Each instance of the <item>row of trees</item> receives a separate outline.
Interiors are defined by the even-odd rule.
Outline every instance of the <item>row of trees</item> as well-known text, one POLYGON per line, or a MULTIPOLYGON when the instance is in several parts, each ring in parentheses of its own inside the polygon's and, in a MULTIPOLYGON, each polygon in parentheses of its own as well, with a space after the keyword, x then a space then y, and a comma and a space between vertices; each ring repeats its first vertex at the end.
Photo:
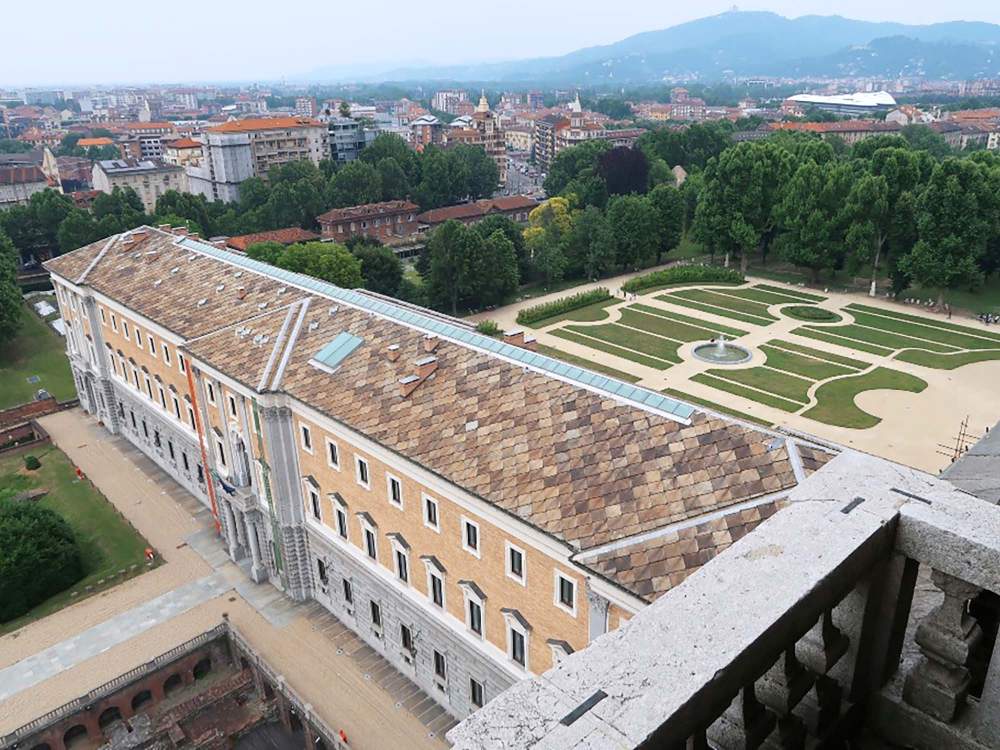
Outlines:
POLYGON ((857 143, 848 153, 838 154, 831 143, 812 137, 785 134, 764 141, 735 144, 709 160, 702 176, 692 228, 695 237, 711 252, 739 259, 744 271, 752 255, 765 261, 773 248, 786 261, 808 270, 814 280, 829 270, 871 271, 872 289, 883 268, 888 268, 896 292, 915 282, 922 287, 940 290, 975 287, 1000 264, 1000 156, 985 152, 939 158, 940 152, 934 139, 876 136, 857 143))

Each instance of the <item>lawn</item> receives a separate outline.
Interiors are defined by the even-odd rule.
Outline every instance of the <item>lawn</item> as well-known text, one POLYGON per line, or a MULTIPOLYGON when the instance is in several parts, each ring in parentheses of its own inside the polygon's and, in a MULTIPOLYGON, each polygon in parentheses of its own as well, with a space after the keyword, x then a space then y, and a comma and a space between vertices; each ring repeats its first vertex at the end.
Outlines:
MULTIPOLYGON (((670 367, 671 362, 645 356, 631 349, 614 345, 602 339, 589 337, 564 328, 560 328, 549 332, 554 336, 619 357, 656 369, 662 370, 670 367)), ((591 331, 598 327, 593 327, 581 330, 591 331)), ((605 329, 610 326, 601 326, 605 329)))
POLYGON ((820 350, 787 341, 775 339, 769 342, 769 346, 789 351, 796 352, 814 358, 841 365, 851 369, 864 369, 868 367, 870 363, 846 357, 831 353, 825 350, 820 350))
POLYGON ((581 367, 630 383, 636 383, 640 378, 630 374, 585 358, 574 355, 552 347, 539 344, 536 348, 538 352, 574 365, 581 367))
POLYGON ((808 402, 808 389, 813 385, 814 381, 809 379, 781 372, 765 367, 754 367, 746 369, 710 369, 706 371, 708 375, 728 381, 738 383, 775 396, 804 405, 808 402))
POLYGON ((33 400, 35 393, 40 389, 45 389, 59 400, 68 400, 75 397, 76 393, 65 349, 64 339, 57 334, 25 305, 22 311, 22 324, 18 336, 13 340, 0 348, 0 408, 6 408, 33 400), (33 383, 27 382, 30 376, 38 376, 38 382, 33 383))
POLYGON ((844 308, 848 310, 856 309, 886 317, 899 319, 961 333, 973 334, 977 336, 994 340, 1000 343, 1000 333, 980 328, 976 328, 954 323, 948 320, 923 317, 891 309, 874 307, 853 303, 844 308))
POLYGON ((812 322, 833 323, 842 321, 843 317, 837 313, 828 310, 823 308, 813 306, 797 304, 780 309, 781 314, 796 320, 808 322, 812 322))
POLYGON ((565 330, 586 336, 597 338, 617 346, 642 354, 648 355, 668 362, 677 363, 681 361, 677 353, 679 344, 675 341, 665 339, 648 333, 613 323, 593 326, 567 326, 565 330))
POLYGON ((727 380, 721 379, 705 373, 699 373, 692 376, 691 380, 720 390, 788 412, 795 412, 802 408, 803 404, 767 394, 740 385, 727 380))
POLYGON ((626 308, 621 311, 621 318, 616 322, 621 325, 639 329, 651 333, 668 338, 676 342, 683 342, 704 341, 717 337, 719 333, 709 328, 698 326, 672 319, 645 312, 637 308, 633 309, 626 308))
MULTIPOLYGON (((718 306, 697 301, 686 296, 681 296, 682 292, 675 292, 656 297, 656 299, 672 304, 681 306, 750 324, 762 326, 770 324, 773 319, 765 319, 718 306)), ((700 291, 699 289, 681 291, 700 291)))
POLYGON ((948 370, 955 369, 964 365, 980 362, 1000 359, 1000 350, 992 350, 952 353, 944 354, 914 350, 907 350, 896 355, 894 359, 931 368, 948 370))
POLYGON ((849 339, 876 345, 889 350, 896 350, 908 348, 915 348, 941 352, 957 351, 955 347, 927 340, 915 338, 879 329, 868 328, 857 324, 849 324, 842 326, 833 326, 820 329, 808 328, 813 331, 820 330, 825 333, 849 339))
POLYGON ((692 326, 714 336, 724 334, 731 338, 737 338, 746 335, 746 331, 701 319, 693 318, 660 308, 637 303, 630 305, 627 309, 634 310, 692 326))
POLYGON ((820 302, 828 299, 823 296, 803 291, 797 289, 793 290, 762 283, 753 285, 753 289, 764 290, 780 295, 807 302, 820 302))
POLYGON ((531 323, 528 327, 535 329, 540 329, 558 322, 564 321, 587 322, 596 322, 608 318, 608 312, 604 309, 623 300, 613 297, 608 299, 597 302, 531 323))
POLYGON ((766 356, 765 363, 767 367, 816 381, 850 373, 862 368, 849 367, 823 360, 823 359, 801 353, 787 351, 782 349, 767 345, 763 345, 759 348, 766 356))
POLYGON ((148 543, 88 481, 76 479, 72 462, 59 450, 51 445, 23 449, 0 456, 0 502, 13 502, 12 496, 29 489, 43 488, 49 491, 38 503, 59 513, 71 526, 78 542, 86 576, 70 589, 50 598, 22 617, 0 625, 0 633, 8 632, 49 614, 85 596, 85 587, 105 588, 120 570, 126 570, 126 577, 148 570, 143 556, 148 543), (34 454, 41 460, 41 468, 31 473, 23 469, 23 456, 34 454), (76 598, 70 595, 72 591, 80 592, 76 598), (130 570, 131 565, 139 565, 135 570, 130 570))
POLYGON ((862 342, 839 336, 830 332, 830 330, 811 329, 807 327, 800 327, 791 331, 791 333, 826 343, 833 344, 881 356, 888 356, 893 353, 893 349, 862 342))
POLYGON ((966 334, 933 326, 933 321, 929 321, 925 324, 919 324, 898 319, 872 314, 855 309, 848 308, 858 324, 883 330, 918 339, 924 339, 960 349, 981 349, 1000 348, 1000 341, 977 335, 970 328, 966 334))
POLYGON ((663 389, 663 393, 683 401, 693 404, 702 406, 711 410, 766 427, 770 427, 774 424, 771 421, 757 417, 723 405, 671 388, 663 389))
POLYGON ((889 389, 920 393, 928 386, 926 382, 910 374, 879 367, 861 375, 834 380, 820 386, 815 393, 817 404, 802 415, 830 425, 859 429, 866 429, 876 425, 882 420, 862 410, 853 402, 856 396, 865 391, 881 389, 889 389))
POLYGON ((704 288, 698 289, 680 290, 671 294, 731 311, 736 312, 769 321, 774 321, 777 319, 769 314, 767 304, 744 299, 731 294, 729 290, 719 289, 704 288))

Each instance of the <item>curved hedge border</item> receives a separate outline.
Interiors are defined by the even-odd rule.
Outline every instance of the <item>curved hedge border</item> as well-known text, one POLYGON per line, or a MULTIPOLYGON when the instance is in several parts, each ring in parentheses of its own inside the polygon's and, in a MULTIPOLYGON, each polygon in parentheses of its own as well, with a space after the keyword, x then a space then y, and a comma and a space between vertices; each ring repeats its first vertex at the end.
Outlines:
POLYGON ((607 288, 600 287, 592 290, 561 298, 545 303, 522 309, 518 314, 516 320, 519 325, 530 325, 539 321, 575 310, 595 303, 604 301, 613 298, 607 288))
POLYGON ((654 287, 666 286, 671 284, 713 282, 741 283, 745 282, 745 276, 735 269, 714 266, 687 265, 676 266, 642 275, 629 280, 622 285, 622 290, 626 292, 636 292, 654 287))
POLYGON ((802 321, 818 323, 822 323, 826 322, 831 323, 843 321, 843 317, 837 313, 821 308, 807 305, 795 305, 784 307, 780 310, 781 314, 790 318, 802 321))

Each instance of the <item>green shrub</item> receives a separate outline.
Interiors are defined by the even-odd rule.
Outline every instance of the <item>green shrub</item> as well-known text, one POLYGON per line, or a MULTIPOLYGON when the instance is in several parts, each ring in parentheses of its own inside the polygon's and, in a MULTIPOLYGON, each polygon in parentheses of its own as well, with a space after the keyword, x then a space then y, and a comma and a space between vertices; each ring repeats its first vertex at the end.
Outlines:
POLYGON ((84 573, 80 552, 71 528, 63 518, 52 510, 30 502, 8 501, 0 502, 0 622, 6 622, 22 615, 48 598, 66 589, 83 577, 84 573))
POLYGON ((496 322, 492 320, 483 320, 476 325, 475 329, 478 333, 493 337, 497 337, 502 334, 502 330, 496 322))
POLYGON ((32 471, 39 469, 41 466, 41 462, 36 456, 32 455, 27 455, 24 459, 24 464, 26 469, 32 471))
POLYGON ((743 283, 746 279, 740 272, 734 269, 714 266, 690 265, 683 265, 656 271, 633 278, 622 285, 622 290, 626 292, 636 292, 655 287, 686 283, 743 283))
POLYGON ((611 299, 611 294, 607 288, 601 287, 592 290, 557 299, 549 302, 522 309, 517 316, 517 323, 523 325, 529 325, 538 321, 558 315, 599 302, 611 299))
POLYGON ((808 305, 795 305, 797 306, 786 307, 781 310, 782 314, 795 319, 812 322, 836 322, 842 320, 842 316, 826 309, 808 305))

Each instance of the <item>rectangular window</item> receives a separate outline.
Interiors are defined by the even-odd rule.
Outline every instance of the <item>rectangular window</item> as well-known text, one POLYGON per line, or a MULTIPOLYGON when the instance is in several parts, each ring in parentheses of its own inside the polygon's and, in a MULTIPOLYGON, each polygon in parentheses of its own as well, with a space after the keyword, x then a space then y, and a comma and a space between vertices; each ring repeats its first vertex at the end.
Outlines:
POLYGON ((388 476, 387 480, 388 486, 388 495, 390 503, 399 508, 403 508, 402 486, 400 480, 392 476, 388 476))
POLYGON ((402 648, 412 653, 414 651, 413 642, 412 631, 407 625, 401 624, 400 628, 401 642, 402 648))
POLYGON ((332 468, 339 470, 340 469, 339 458, 339 450, 337 444, 332 441, 328 438, 326 438, 325 443, 326 441, 328 465, 332 468))
POLYGON ((233 395, 229 395, 228 398, 229 411, 232 418, 237 418, 237 405, 236 400, 233 395))
POLYGON ((149 399, 152 400, 154 398, 151 386, 151 382, 147 375, 144 380, 149 399))
POLYGON ((328 583, 327 569, 325 564, 321 559, 316 559, 318 576, 322 584, 325 585, 328 583))
POLYGON ((465 550, 478 557, 480 556, 479 533, 479 528, 477 523, 464 518, 462 520, 463 532, 462 543, 465 550))
POLYGON ((123 320, 122 323, 122 331, 125 338, 130 338, 129 326, 127 321, 123 320))
POLYGON ((312 513, 314 518, 318 521, 322 520, 321 515, 320 497, 318 493, 310 487, 308 491, 309 495, 312 513))
POLYGON ((575 583, 571 578, 557 571, 554 572, 555 580, 554 603, 574 617, 576 616, 575 583))
POLYGON ((365 528, 364 533, 366 554, 373 560, 377 560, 377 554, 376 539, 373 530, 369 528, 365 528))
POLYGON ((525 639, 522 633, 515 629, 511 628, 510 632, 511 646, 511 659, 520 665, 525 667, 525 639))
POLYGON ((478 708, 484 707, 484 689, 482 684, 476 680, 470 678, 470 700, 472 704, 478 708))
POLYGON ((312 449, 311 432, 308 426, 300 424, 300 438, 302 447, 306 452, 312 453, 312 449))
POLYGON ((424 500, 424 522, 426 526, 436 531, 440 532, 438 506, 437 501, 425 495, 424 500))
POLYGON ((338 533, 343 539, 348 540, 348 526, 346 512, 342 509, 337 507, 336 511, 337 527, 338 533))
POLYGON ((130 410, 130 412, 131 422, 134 430, 137 430, 138 428, 137 422, 134 411, 130 410))
POLYGON ((143 349, 143 345, 142 334, 141 330, 136 326, 134 329, 134 334, 135 342, 137 346, 140 350, 143 349))
POLYGON ((111 313, 111 326, 113 330, 113 331, 118 332, 118 328, 116 315, 113 313, 111 313))
POLYGON ((184 355, 178 352, 178 363, 179 371, 186 374, 187 372, 186 363, 184 355))
POLYGON ((106 315, 105 311, 103 307, 98 307, 102 326, 103 325, 106 326, 107 324, 106 315))
POLYGON ((359 457, 356 457, 356 477, 358 484, 370 490, 370 482, 369 467, 367 461, 359 457))
POLYGON ((182 459, 182 464, 185 471, 190 471, 190 467, 187 455, 184 451, 181 455, 182 459))
POLYGON ((353 592, 351 583, 346 577, 343 581, 343 596, 346 603, 351 604, 353 603, 353 592))
POLYGON ((524 558, 524 554, 522 550, 507 543, 507 575, 523 585, 525 581, 524 558))
POLYGON ((170 351, 168 346, 165 342, 161 343, 164 362, 168 365, 172 364, 171 363, 170 351))
POLYGON ((181 419, 181 415, 179 401, 176 396, 172 396, 172 400, 175 416, 179 420, 181 419))
POLYGON ((214 386, 210 381, 206 381, 206 398, 210 404, 215 405, 216 403, 215 393, 214 386))
POLYGON ((468 599, 468 627, 476 634, 481 636, 483 632, 482 625, 482 607, 475 601, 468 599))
POLYGON ((438 651, 434 649, 434 671, 436 676, 442 680, 446 680, 446 661, 445 656, 438 651))
POLYGON ((171 460, 175 460, 175 454, 174 447, 172 441, 168 440, 167 444, 168 446, 168 452, 171 460))
POLYGON ((430 577, 430 581, 431 597, 433 604, 441 608, 444 608, 444 599, 443 580, 437 575, 431 572, 430 577))
POLYGON ((193 431, 197 431, 197 425, 194 411, 192 407, 188 406, 187 409, 190 426, 193 431))
POLYGON ((156 358, 157 352, 154 339, 151 335, 147 334, 147 341, 150 353, 153 358, 156 358))
POLYGON ((161 407, 165 410, 167 408, 164 389, 160 386, 158 386, 158 391, 161 407))
POLYGON ((381 609, 379 604, 373 600, 370 604, 371 617, 373 626, 377 628, 381 628, 382 624, 381 609))
POLYGON ((408 558, 406 553, 401 549, 397 549, 395 553, 397 572, 398 577, 402 582, 407 583, 408 581, 408 558))
POLYGON ((223 468, 227 468, 227 463, 224 445, 221 439, 216 438, 216 443, 217 459, 219 463, 223 468))

